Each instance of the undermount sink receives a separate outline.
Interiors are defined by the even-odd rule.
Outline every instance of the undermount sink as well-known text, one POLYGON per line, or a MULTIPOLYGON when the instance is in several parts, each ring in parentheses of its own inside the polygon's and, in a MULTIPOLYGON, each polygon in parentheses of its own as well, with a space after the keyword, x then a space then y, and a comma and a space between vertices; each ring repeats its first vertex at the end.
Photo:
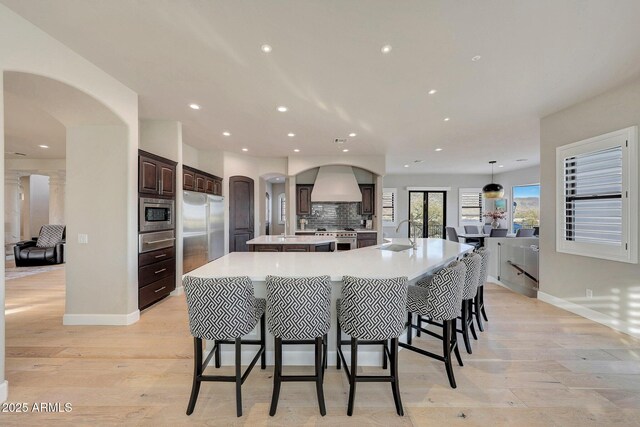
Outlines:
POLYGON ((413 246, 409 245, 393 244, 389 244, 391 245, 387 245, 379 247, 380 250, 386 250, 390 251, 399 252, 413 248, 413 246))

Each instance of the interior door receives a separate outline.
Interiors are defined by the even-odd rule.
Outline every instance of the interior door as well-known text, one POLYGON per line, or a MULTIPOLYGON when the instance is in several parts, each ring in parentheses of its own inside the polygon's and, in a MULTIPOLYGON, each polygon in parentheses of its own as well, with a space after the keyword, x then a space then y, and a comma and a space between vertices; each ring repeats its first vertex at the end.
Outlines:
POLYGON ((229 230, 229 252, 248 252, 248 247, 245 242, 254 238, 254 180, 248 177, 242 176, 234 176, 229 179, 229 205, 230 209, 229 214, 230 221, 229 230))
MULTIPOLYGON (((444 238, 445 234, 446 220, 446 191, 409 191, 409 218, 417 221, 421 226, 417 228, 418 234, 417 238, 444 238)), ((409 227, 409 236, 414 237, 413 227, 409 227)))

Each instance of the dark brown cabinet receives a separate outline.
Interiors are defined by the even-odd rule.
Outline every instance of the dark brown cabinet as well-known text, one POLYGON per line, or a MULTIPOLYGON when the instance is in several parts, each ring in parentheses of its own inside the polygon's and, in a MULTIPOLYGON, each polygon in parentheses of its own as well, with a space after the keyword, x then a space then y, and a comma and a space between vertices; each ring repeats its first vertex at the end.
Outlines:
POLYGON ((183 166, 183 190, 200 192, 215 195, 222 196, 222 179, 216 176, 195 169, 187 166, 183 166))
POLYGON ((138 298, 138 303, 139 309, 144 309, 159 300, 169 295, 175 288, 175 248, 171 247, 149 252, 139 254, 138 285, 139 285, 138 298))
POLYGON ((149 195, 170 198, 175 197, 176 162, 139 150, 139 193, 142 195, 149 195))
POLYGON ((373 232, 359 232, 357 238, 357 246, 358 248, 362 248, 370 246, 375 246, 377 243, 377 233, 373 232))
POLYGON ((313 185, 296 185, 296 215, 309 215, 312 213, 312 209, 311 194, 313 189, 313 185))
POLYGON ((360 184, 360 190, 362 195, 361 210, 361 215, 371 215, 375 214, 375 184, 360 184))

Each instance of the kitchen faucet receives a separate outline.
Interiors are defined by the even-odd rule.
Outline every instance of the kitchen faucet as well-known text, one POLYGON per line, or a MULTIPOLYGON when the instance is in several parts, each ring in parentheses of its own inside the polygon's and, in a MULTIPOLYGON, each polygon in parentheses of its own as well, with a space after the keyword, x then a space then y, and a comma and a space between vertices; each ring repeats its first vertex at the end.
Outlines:
POLYGON ((398 225, 396 229, 396 233, 400 231, 399 230, 402 224, 406 222, 411 226, 413 227, 413 240, 410 233, 409 240, 412 245, 413 249, 417 249, 417 233, 420 223, 414 220, 407 219, 402 221, 401 221, 398 225))

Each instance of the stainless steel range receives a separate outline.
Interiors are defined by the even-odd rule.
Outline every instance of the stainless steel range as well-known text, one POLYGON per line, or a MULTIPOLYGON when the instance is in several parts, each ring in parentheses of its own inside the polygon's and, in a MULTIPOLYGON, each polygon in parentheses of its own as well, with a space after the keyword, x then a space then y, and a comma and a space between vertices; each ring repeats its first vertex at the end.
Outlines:
POLYGON ((330 236, 336 238, 336 250, 339 251, 349 250, 357 248, 357 233, 353 231, 320 231, 315 233, 316 236, 330 236))

